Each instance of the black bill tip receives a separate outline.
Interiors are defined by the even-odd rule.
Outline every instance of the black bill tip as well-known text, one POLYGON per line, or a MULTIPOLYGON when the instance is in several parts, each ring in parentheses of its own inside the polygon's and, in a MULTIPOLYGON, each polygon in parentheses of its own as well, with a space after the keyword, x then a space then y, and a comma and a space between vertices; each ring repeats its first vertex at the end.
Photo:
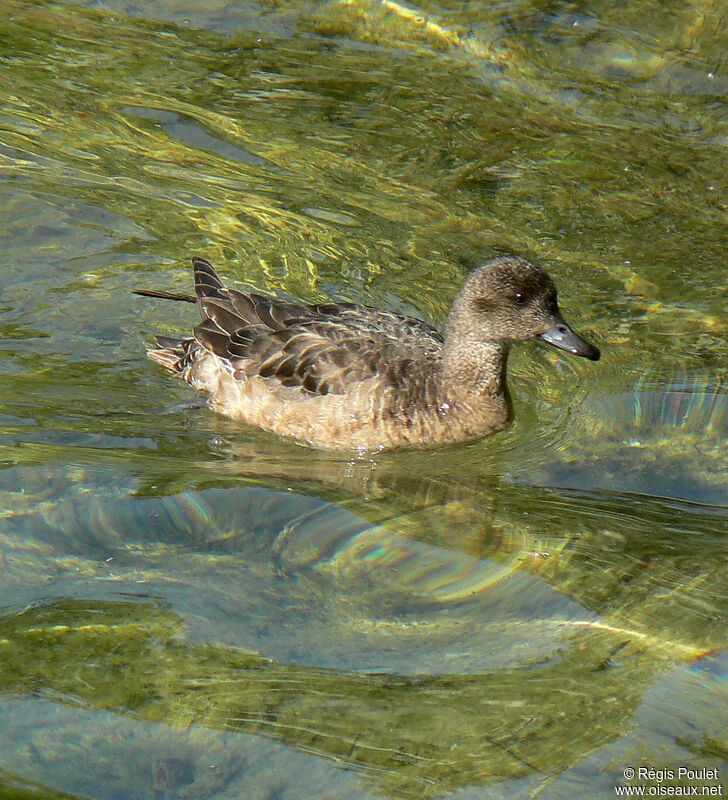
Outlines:
POLYGON ((600 359, 600 353, 599 349, 582 338, 572 330, 568 324, 560 317, 554 317, 551 326, 543 333, 539 335, 539 339, 560 349, 566 350, 574 355, 584 357, 590 360, 596 361, 600 359))

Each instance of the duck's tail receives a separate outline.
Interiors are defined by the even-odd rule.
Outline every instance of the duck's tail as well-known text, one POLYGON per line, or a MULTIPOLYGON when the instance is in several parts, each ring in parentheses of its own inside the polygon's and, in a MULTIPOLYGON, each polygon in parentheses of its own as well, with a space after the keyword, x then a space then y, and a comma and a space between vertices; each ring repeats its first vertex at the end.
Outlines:
MULTIPOLYGON (((162 290, 140 289, 132 290, 134 294, 154 298, 185 302, 194 304, 209 297, 227 299, 227 292, 223 283, 208 260, 198 256, 192 258, 194 273, 196 296, 162 290)), ((194 338, 177 339, 163 336, 156 336, 156 347, 147 350, 148 357, 172 372, 178 374, 183 373, 191 364, 198 346, 194 338)))
POLYGON ((193 303, 197 302, 196 297, 190 295, 158 290, 134 289, 132 293, 143 296, 193 303))
POLYGON ((148 349, 147 354, 150 359, 158 363, 170 371, 177 374, 181 372, 186 365, 186 357, 189 351, 190 339, 175 339, 170 337, 156 336, 155 338, 157 347, 148 349))
POLYGON ((194 276, 196 295, 192 295, 161 290, 135 289, 131 291, 135 294, 148 297, 193 303, 207 297, 227 298, 227 291, 222 281, 209 261, 199 256, 194 256, 192 260, 194 276))
MULTIPOLYGON (((155 336, 157 347, 147 349, 147 356, 173 373, 180 373, 184 367, 183 364, 187 350, 185 346, 190 340, 159 336, 155 336)), ((143 296, 186 302, 197 303, 196 297, 178 293, 155 290, 137 289, 132 292, 143 296)))

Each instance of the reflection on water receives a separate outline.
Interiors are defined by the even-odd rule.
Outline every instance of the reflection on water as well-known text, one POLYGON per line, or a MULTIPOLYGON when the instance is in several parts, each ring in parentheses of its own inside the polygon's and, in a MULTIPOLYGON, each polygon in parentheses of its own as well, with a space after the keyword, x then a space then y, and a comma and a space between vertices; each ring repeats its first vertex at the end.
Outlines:
MULTIPOLYGON (((618 737, 646 686, 673 663, 699 659, 709 643, 724 642, 724 627, 704 616, 707 603, 717 612, 727 602, 711 546, 711 521, 696 515, 684 524, 704 531, 699 544, 663 527, 662 540, 649 539, 658 512, 628 508, 619 536, 605 534, 604 521, 615 518, 605 497, 574 497, 567 507, 545 493, 537 500, 506 486, 494 492, 489 509, 481 508, 480 558, 470 555, 474 517, 462 511, 463 487, 444 487, 409 500, 419 507, 391 512, 400 495, 388 493, 388 469, 378 471, 378 500, 364 506, 382 517, 374 524, 346 509, 346 481, 340 483, 343 504, 285 491, 227 486, 158 497, 141 495, 136 481, 114 470, 57 470, 49 489, 47 469, 5 470, 3 483, 5 575, 0 641, 7 650, 2 684, 14 696, 33 692, 142 720, 257 735, 359 768, 366 783, 403 797, 430 796, 483 781, 485 775, 526 779, 530 788, 618 737)), ((45 742, 42 774, 52 774, 62 751, 45 742)), ((171 748, 164 732, 156 759, 180 758, 186 747, 171 748)), ((136 776, 140 789, 168 773, 146 761, 153 777, 136 776)), ((25 762, 15 750, 1 766, 12 771, 25 762)), ((61 730, 88 723, 65 717, 61 730)), ((234 776, 229 772, 215 777, 225 786, 234 776)), ((200 773, 189 767, 197 791, 200 773)))
MULTIPOLYGON (((47 602, 54 598, 132 594, 162 599, 186 618, 191 635, 252 650, 281 662, 401 673, 468 673, 546 659, 574 629, 596 618, 541 581, 516 569, 522 557, 521 547, 503 551, 491 546, 489 559, 477 558, 449 547, 418 541, 397 533, 397 524, 372 524, 336 504, 300 495, 260 489, 211 489, 162 498, 108 497, 106 489, 114 474, 83 475, 83 482, 68 487, 69 497, 33 505, 31 513, 14 513, 5 521, 7 553, 26 562, 36 550, 45 555, 33 581, 27 568, 16 575, 10 570, 0 593, 0 605, 21 607, 40 595, 47 602)), ((39 482, 28 470, 15 478, 25 487, 39 482)))
POLYGON ((708 375, 692 374, 681 372, 672 377, 667 375, 660 379, 642 376, 632 392, 613 396, 611 416, 625 427, 630 424, 638 431, 647 436, 665 435, 665 429, 674 429, 700 433, 705 441, 728 436, 728 398, 724 389, 708 375))
POLYGON ((526 475, 526 480, 560 487, 605 489, 684 500, 721 508, 716 512, 723 515, 728 504, 725 478, 728 466, 723 444, 728 436, 728 395, 722 386, 705 373, 666 370, 662 375, 648 373, 638 378, 630 390, 593 396, 582 402, 572 426, 582 436, 565 444, 557 460, 551 463, 534 465, 534 470, 526 475), (599 451, 590 458, 585 450, 593 447, 594 436, 599 436, 599 451))
POLYGON ((726 762, 725 435, 726 294, 725 25, 712 5, 594 4, 578 9, 542 5, 369 2, 231 4, 151 0, 141 8, 116 0, 98 6, 10 0, 0 25, 0 221, 5 234, 0 329, 0 608, 0 726, 6 735, 0 758, 0 795, 116 798, 392 798, 611 797, 625 766, 723 766, 726 762), (541 260, 557 278, 563 311, 600 344, 605 356, 596 368, 533 345, 513 347, 509 375, 516 416, 510 430, 481 442, 441 450, 360 457, 310 450, 217 417, 144 358, 147 331, 179 334, 195 322, 195 309, 150 305, 129 292, 145 285, 188 291, 190 255, 207 255, 234 281, 307 299, 355 299, 441 322, 467 267, 504 250, 541 260))

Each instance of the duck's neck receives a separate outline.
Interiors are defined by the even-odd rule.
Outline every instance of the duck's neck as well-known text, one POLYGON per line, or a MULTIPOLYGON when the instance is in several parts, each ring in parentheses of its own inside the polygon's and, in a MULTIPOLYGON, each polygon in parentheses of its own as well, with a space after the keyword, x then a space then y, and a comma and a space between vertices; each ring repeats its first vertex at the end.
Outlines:
POLYGON ((472 401, 477 402, 478 398, 501 398, 506 396, 506 370, 509 347, 507 343, 479 340, 471 335, 457 336, 447 335, 451 331, 447 331, 440 368, 441 384, 443 391, 452 395, 453 400, 466 397, 472 401))

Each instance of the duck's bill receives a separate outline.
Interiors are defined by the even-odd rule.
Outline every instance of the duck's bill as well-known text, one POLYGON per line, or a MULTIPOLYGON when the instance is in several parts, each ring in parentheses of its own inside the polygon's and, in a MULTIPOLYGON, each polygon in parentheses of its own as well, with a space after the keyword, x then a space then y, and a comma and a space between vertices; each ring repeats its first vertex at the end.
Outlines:
POLYGON ((575 355, 584 357, 595 361, 600 359, 600 350, 586 341, 574 332, 566 322, 561 317, 554 317, 550 328, 538 337, 543 341, 556 347, 567 351, 575 355))

